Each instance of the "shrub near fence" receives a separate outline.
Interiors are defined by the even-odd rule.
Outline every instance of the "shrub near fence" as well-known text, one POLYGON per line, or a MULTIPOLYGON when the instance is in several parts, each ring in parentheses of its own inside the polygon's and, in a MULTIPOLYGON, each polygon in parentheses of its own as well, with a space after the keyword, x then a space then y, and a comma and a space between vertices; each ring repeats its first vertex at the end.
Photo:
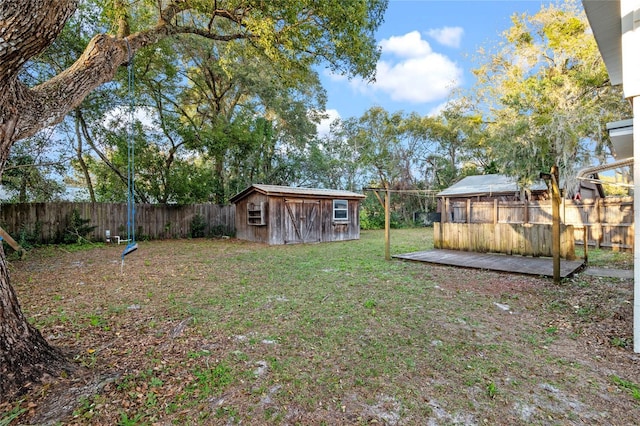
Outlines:
MULTIPOLYGON (((126 203, 84 203, 61 202, 57 203, 33 203, 3 204, 0 209, 0 225, 17 240, 27 236, 32 242, 43 243, 54 243, 61 242, 74 210, 77 210, 81 218, 89 220, 88 225, 95 226, 88 238, 95 241, 104 241, 108 229, 113 239, 116 235, 126 240, 127 208, 126 203)), ((135 222, 137 240, 183 238, 194 236, 235 235, 235 206, 231 205, 222 206, 213 204, 173 205, 137 204, 135 222)))

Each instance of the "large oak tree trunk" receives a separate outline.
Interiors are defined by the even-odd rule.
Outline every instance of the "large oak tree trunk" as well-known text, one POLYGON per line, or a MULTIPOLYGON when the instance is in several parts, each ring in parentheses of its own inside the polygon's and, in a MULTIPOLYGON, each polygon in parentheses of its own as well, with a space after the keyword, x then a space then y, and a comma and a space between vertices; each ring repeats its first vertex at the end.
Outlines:
MULTIPOLYGON (((76 9, 78 0, 30 0, 10 1, 0 0, 0 178, 12 146, 17 141, 30 136, 47 127, 57 124, 93 90, 100 85, 113 79, 119 66, 128 61, 131 55, 141 48, 178 32, 168 23, 176 13, 189 7, 187 3, 182 1, 171 3, 164 9, 157 25, 144 31, 129 36, 127 28, 116 37, 102 34, 94 37, 78 60, 70 67, 51 79, 35 87, 27 87, 18 78, 20 69, 28 60, 45 50, 59 35, 68 19, 76 9)), ((59 351, 50 346, 37 329, 28 323, 22 311, 10 282, 4 253, 0 247, 0 401, 8 400, 18 393, 26 391, 31 383, 42 381, 47 375, 56 376, 73 366, 59 351)))
MULTIPOLYGON (((45 49, 59 34, 68 18, 76 8, 76 0, 63 0, 52 2, 45 0, 25 0, 21 2, 9 1, 0 1, 0 177, 12 146, 15 142, 61 120, 72 107, 82 101, 88 92, 103 82, 111 79, 120 63, 127 57, 124 49, 112 37, 100 36, 95 38, 86 52, 74 66, 48 82, 34 88, 28 88, 18 80, 18 72, 25 62, 45 49)), ((71 371, 73 365, 60 351, 48 344, 39 331, 26 320, 11 284, 4 252, 0 246, 0 402, 9 401, 18 394, 26 392, 31 384, 41 382, 48 376, 56 377, 65 371, 71 371)))
MULTIPOLYGON (((10 1, 0 0, 0 178, 12 146, 17 141, 30 136, 47 127, 57 124, 93 90, 100 85, 113 79, 119 66, 129 61, 131 55, 141 48, 178 32, 169 23, 175 14, 189 7, 185 1, 170 2, 160 15, 157 25, 145 31, 130 35, 125 25, 118 36, 98 35, 93 38, 77 61, 70 67, 51 79, 35 87, 27 87, 18 78, 20 69, 29 59, 42 52, 58 37, 68 19, 76 9, 78 0, 30 0, 10 1)), ((0 401, 8 400, 18 393, 26 391, 31 383, 42 381, 47 375, 56 376, 73 366, 58 350, 48 344, 39 331, 29 323, 23 314, 10 281, 4 253, 0 247, 0 401)))
POLYGON ((43 381, 49 375, 54 377, 65 371, 71 371, 72 365, 60 352, 48 344, 39 331, 28 322, 22 312, 14 291, 9 282, 9 275, 3 249, 0 246, 0 401, 9 400, 17 394, 28 389, 29 384, 43 381))

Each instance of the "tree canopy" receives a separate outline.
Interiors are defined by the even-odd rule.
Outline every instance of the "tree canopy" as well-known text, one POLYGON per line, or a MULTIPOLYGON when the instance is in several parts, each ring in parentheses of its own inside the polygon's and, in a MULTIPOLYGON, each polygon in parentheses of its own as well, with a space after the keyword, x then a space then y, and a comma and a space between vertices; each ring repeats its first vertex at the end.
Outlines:
POLYGON ((16 2, 3 2, 0 9, 3 24, 0 28, 0 38, 4 40, 0 54, 0 82, 2 89, 0 125, 3 147, 60 121, 96 87, 113 79, 120 65, 127 62, 131 55, 168 37, 181 35, 196 36, 216 41, 229 42, 245 40, 260 54, 285 68, 306 74, 312 65, 324 63, 336 72, 372 78, 379 54, 373 33, 382 21, 386 0, 372 0, 355 2, 286 0, 265 2, 251 2, 240 0, 219 2, 183 1, 177 0, 164 3, 145 1, 129 4, 117 0, 102 9, 105 27, 116 30, 111 34, 105 32, 92 38, 80 56, 73 64, 50 79, 34 87, 29 87, 17 78, 24 64, 50 46, 63 30, 65 23, 78 7, 78 0, 62 0, 54 4, 41 0, 25 0, 16 2))
POLYGON ((536 179, 541 171, 548 171, 553 164, 559 165, 562 180, 566 182, 569 190, 573 190, 570 181, 576 170, 590 161, 593 154, 605 151, 607 138, 603 133, 605 123, 628 113, 628 106, 624 103, 619 89, 610 86, 607 73, 585 15, 572 0, 560 4, 546 6, 534 15, 523 14, 512 16, 512 26, 503 33, 503 41, 492 51, 480 51, 484 60, 474 72, 478 79, 474 94, 483 108, 481 112, 487 125, 498 171, 518 178, 521 184, 528 186, 536 179))

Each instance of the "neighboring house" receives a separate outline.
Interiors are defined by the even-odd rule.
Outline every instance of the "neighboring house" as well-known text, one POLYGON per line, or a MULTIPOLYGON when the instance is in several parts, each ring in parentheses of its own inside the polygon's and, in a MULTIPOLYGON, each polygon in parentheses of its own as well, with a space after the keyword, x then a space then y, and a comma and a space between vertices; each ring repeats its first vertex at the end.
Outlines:
MULTIPOLYGON (((508 176, 497 174, 467 176, 455 184, 437 194, 438 198, 447 198, 450 202, 459 201, 465 201, 470 198, 474 201, 492 201, 495 199, 502 201, 521 201, 523 192, 514 178, 508 176)), ((543 180, 534 184, 529 190, 529 196, 530 200, 545 199, 547 192, 547 187, 543 180)))
MULTIPOLYGON (((515 179, 506 175, 494 174, 480 175, 466 177, 450 187, 438 193, 437 196, 441 199, 447 198, 449 202, 462 201, 469 199, 473 201, 492 201, 496 199, 500 201, 524 201, 523 198, 524 191, 519 187, 515 179)), ((576 193, 580 193, 582 199, 591 199, 604 198, 604 192, 602 186, 598 181, 597 177, 597 173, 591 173, 595 179, 596 183, 588 180, 579 180, 576 193)), ((527 201, 534 201, 548 199, 548 188, 544 181, 540 180, 531 186, 524 196, 527 201)))
MULTIPOLYGON (((536 202, 549 199, 547 185, 542 181, 535 182, 525 194, 518 185, 514 178, 497 174, 469 176, 437 194, 438 200, 438 212, 447 211, 448 215, 442 219, 447 222, 466 222, 471 219, 482 222, 490 220, 477 210, 481 217, 473 217, 469 210, 468 203, 480 203, 495 202, 504 203, 522 201, 536 202)), ((579 189, 575 192, 580 195, 575 199, 584 201, 604 198, 604 192, 601 184, 586 180, 578 180, 579 189)), ((513 220, 523 214, 518 214, 508 220, 513 220)), ((523 215, 519 221, 526 221, 523 215)), ((593 174, 597 179, 597 173, 593 174)))
POLYGON ((514 178, 498 174, 483 175, 467 176, 455 184, 437 194, 438 200, 438 212, 448 212, 445 217, 440 219, 444 222, 467 222, 470 215, 467 206, 468 202, 490 202, 497 201, 501 202, 520 201, 524 198, 531 200, 541 200, 546 199, 548 193, 546 184, 542 181, 536 183, 529 190, 526 197, 514 178))
POLYGON ((236 235, 239 239, 266 243, 271 245, 339 241, 359 239, 360 234, 359 211, 360 200, 365 198, 364 195, 348 191, 290 187, 284 186, 254 184, 229 200, 236 205, 235 215, 236 235))

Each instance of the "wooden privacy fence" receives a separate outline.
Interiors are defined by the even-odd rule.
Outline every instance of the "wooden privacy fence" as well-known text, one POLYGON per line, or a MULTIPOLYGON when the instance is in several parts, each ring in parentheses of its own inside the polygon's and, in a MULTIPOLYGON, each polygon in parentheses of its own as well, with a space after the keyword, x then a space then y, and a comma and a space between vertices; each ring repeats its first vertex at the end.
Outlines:
MULTIPOLYGON (((563 199, 560 208, 560 219, 562 224, 573 226, 573 238, 576 244, 584 244, 586 240, 590 246, 610 248, 622 250, 632 250, 634 238, 633 219, 633 198, 627 198, 604 199, 577 201, 563 199)), ((445 198, 442 219, 442 223, 491 224, 513 224, 550 225, 552 221, 551 206, 551 200, 526 202, 506 201, 495 200, 491 202, 457 201, 450 201, 445 198)), ((440 236, 436 232, 435 239, 440 236)))
MULTIPOLYGON (((26 235, 34 242, 42 243, 59 242, 63 240, 65 231, 71 224, 71 217, 75 209, 81 219, 89 219, 87 225, 96 227, 87 237, 96 241, 104 241, 108 229, 113 239, 116 235, 126 240, 127 208, 126 203, 84 203, 61 202, 57 203, 33 203, 3 204, 0 208, 0 225, 17 240, 26 235)), ((182 238, 193 236, 235 235, 235 206, 231 205, 222 206, 213 204, 173 205, 137 204, 135 218, 136 240, 182 238)))
MULTIPOLYGON (((493 223, 434 223, 434 247, 441 249, 451 249, 478 252, 483 252, 503 253, 511 255, 542 256, 552 257, 552 226, 548 225, 493 223)), ((570 260, 575 259, 575 251, 573 235, 573 226, 561 226, 561 257, 570 260)))

